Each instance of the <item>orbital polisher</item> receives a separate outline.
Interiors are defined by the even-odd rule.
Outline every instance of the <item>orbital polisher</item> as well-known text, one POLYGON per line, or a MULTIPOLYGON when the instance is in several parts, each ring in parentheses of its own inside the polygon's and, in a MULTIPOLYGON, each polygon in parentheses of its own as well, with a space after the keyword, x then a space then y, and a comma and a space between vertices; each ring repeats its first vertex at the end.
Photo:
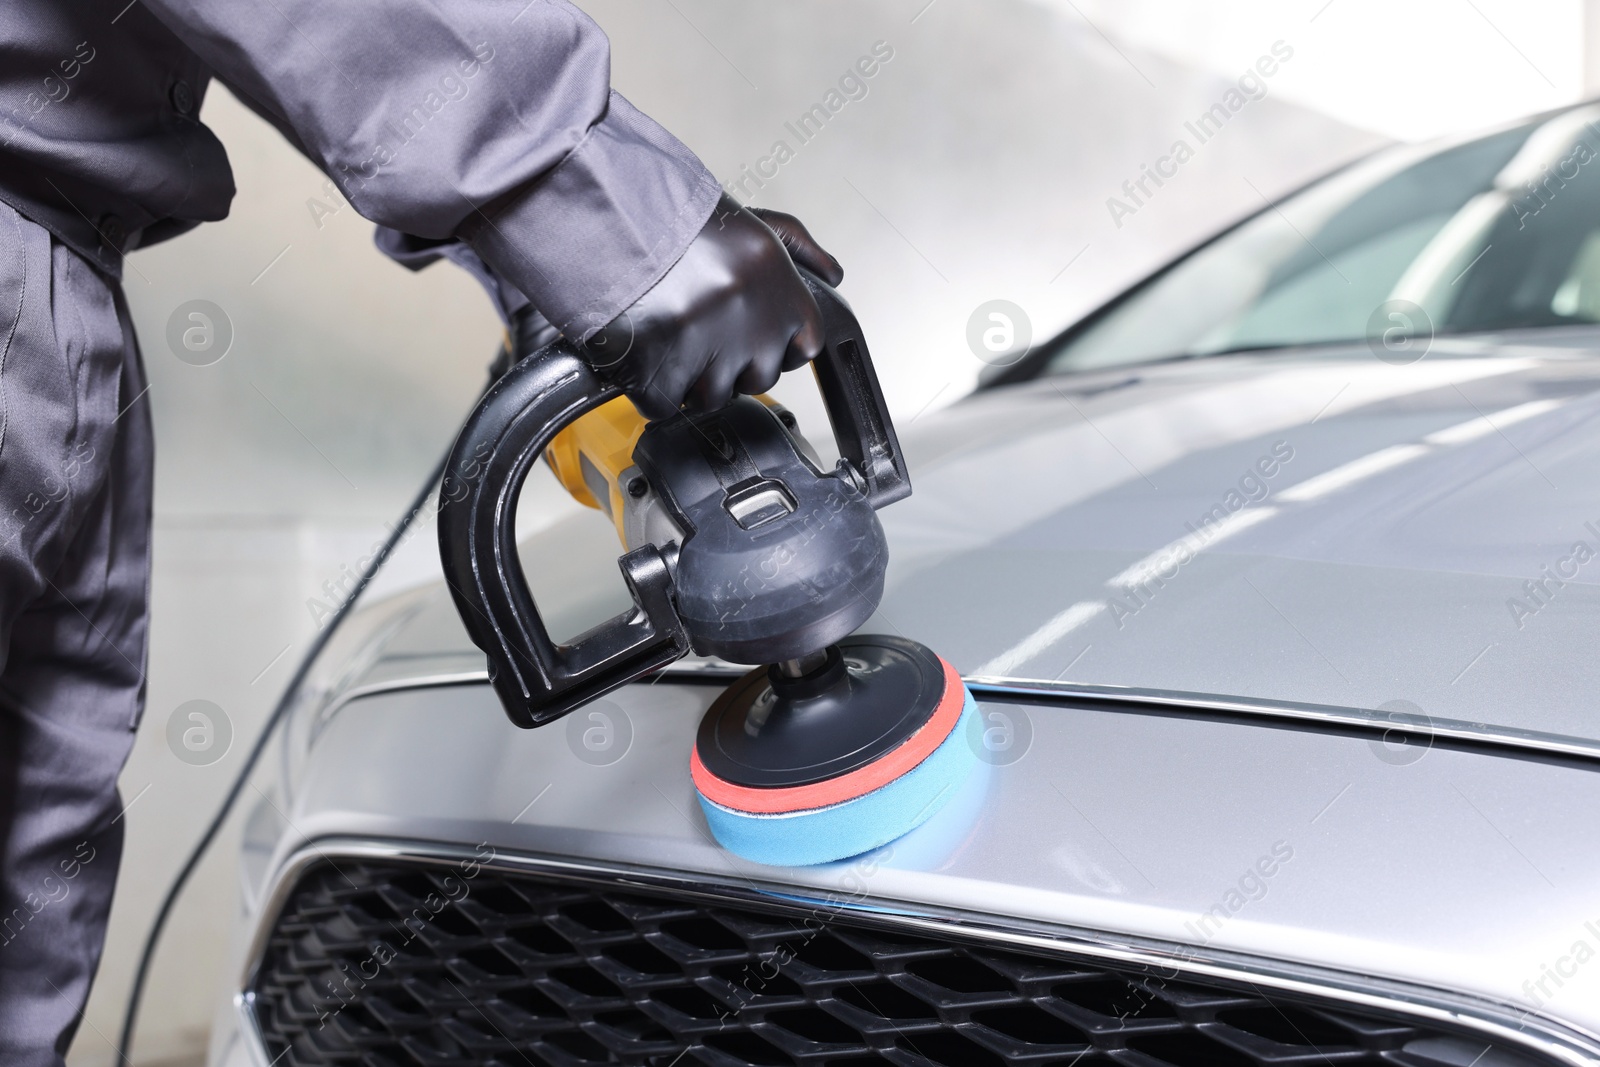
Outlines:
POLYGON ((487 654, 491 681, 514 724, 539 727, 690 653, 756 667, 718 695, 699 725, 689 769, 710 829, 720 844, 747 859, 774 865, 808 865, 846 858, 885 844, 925 821, 949 799, 977 761, 962 735, 977 712, 955 669, 928 648, 902 637, 854 634, 880 604, 889 551, 875 510, 911 494, 909 478, 859 324, 833 288, 805 274, 826 323, 826 347, 813 366, 841 459, 826 471, 789 412, 767 398, 740 397, 715 412, 646 422, 619 389, 594 372, 574 346, 562 339, 522 357, 485 395, 457 438, 448 470, 477 474, 439 515, 440 554, 456 606, 474 642, 487 654), (607 513, 626 551, 618 561, 634 607, 566 643, 552 642, 524 579, 513 523, 522 482, 541 455, 576 500, 607 513))

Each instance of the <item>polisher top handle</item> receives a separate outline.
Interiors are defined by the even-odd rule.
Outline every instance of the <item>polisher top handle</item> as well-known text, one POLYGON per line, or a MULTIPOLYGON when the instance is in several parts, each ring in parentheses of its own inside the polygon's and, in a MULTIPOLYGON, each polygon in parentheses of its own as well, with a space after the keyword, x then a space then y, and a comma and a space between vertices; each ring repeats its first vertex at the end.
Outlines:
POLYGON ((875 510, 912 494, 908 472, 858 320, 842 295, 805 269, 797 267, 823 314, 826 338, 824 352, 812 363, 839 452, 865 479, 867 500, 875 510))

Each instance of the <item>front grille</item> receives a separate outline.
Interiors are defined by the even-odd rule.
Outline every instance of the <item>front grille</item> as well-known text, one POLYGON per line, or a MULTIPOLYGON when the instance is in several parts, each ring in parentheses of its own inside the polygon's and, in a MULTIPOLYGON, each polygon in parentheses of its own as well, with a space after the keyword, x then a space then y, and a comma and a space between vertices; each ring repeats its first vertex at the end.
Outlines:
POLYGON ((1008 950, 877 925, 838 910, 753 907, 477 867, 343 859, 308 868, 291 892, 266 947, 250 993, 268 1059, 279 1066, 441 1067, 445 1065, 772 1064, 979 1067, 1005 1064, 1148 1067, 1257 1067, 1261 1065, 1386 1065, 1390 1067, 1528 1067, 1534 1060, 1473 1036, 1245 988, 1173 980, 1157 973, 1008 950))

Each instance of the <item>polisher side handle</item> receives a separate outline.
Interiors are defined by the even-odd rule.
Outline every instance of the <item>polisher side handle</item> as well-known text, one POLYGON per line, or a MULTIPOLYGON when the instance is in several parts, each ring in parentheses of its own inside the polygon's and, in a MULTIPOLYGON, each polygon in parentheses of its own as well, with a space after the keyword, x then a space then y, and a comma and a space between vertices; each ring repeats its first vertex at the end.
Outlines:
POLYGON ((527 586, 517 548, 514 524, 518 498, 528 471, 561 428, 621 391, 600 378, 569 342, 560 340, 522 359, 494 384, 467 420, 452 449, 441 491, 438 531, 444 574, 458 611, 474 643, 488 656, 490 678, 510 719, 525 729, 545 724, 610 691, 680 658, 690 646, 670 597, 671 579, 666 559, 655 545, 643 546, 618 560, 636 606, 563 645, 552 641, 527 586))
POLYGON ((867 500, 875 510, 912 494, 908 472, 859 322, 848 304, 839 293, 805 269, 797 267, 820 308, 826 329, 825 348, 813 364, 825 407, 840 453, 865 480, 867 500))

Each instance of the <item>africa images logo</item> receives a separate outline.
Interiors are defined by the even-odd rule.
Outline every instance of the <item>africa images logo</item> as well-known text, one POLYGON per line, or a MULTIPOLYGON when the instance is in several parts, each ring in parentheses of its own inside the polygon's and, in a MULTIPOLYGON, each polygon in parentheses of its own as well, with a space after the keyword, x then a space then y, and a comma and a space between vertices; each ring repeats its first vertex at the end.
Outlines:
POLYGON ((1270 55, 1262 54, 1253 66, 1242 73, 1217 101, 1191 121, 1184 122, 1185 132, 1194 139, 1193 145, 1187 136, 1180 136, 1171 146, 1168 152, 1148 164, 1141 164, 1139 175, 1122 183, 1122 197, 1112 196, 1105 201, 1111 220, 1119 230, 1126 216, 1134 215, 1170 180, 1177 176, 1181 167, 1193 158, 1199 148, 1217 136, 1226 124, 1248 104, 1266 97, 1269 91, 1268 80, 1294 56, 1294 49, 1281 39, 1270 45, 1270 55))

